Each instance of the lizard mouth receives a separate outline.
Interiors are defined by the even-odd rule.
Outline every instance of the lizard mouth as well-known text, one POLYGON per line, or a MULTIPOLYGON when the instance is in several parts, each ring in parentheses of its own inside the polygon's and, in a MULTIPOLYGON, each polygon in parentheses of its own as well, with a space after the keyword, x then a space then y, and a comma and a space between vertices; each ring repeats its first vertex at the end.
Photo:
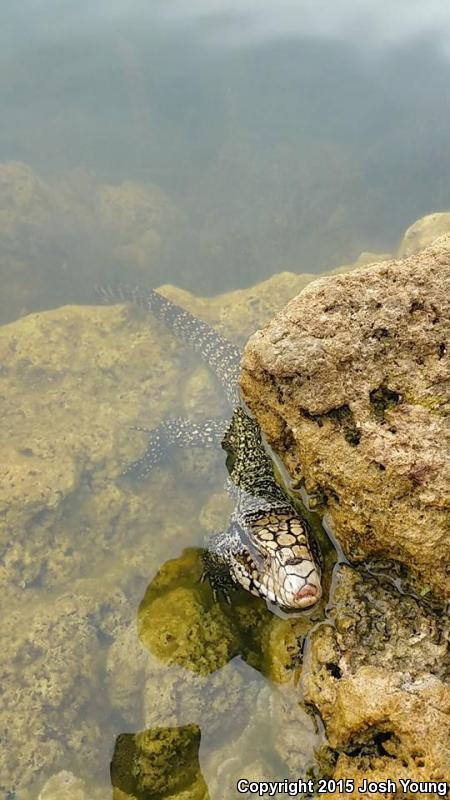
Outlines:
POLYGON ((310 607, 316 604, 320 598, 321 592, 319 588, 315 586, 307 584, 309 585, 304 586, 301 590, 294 595, 295 606, 299 608, 305 608, 310 607))

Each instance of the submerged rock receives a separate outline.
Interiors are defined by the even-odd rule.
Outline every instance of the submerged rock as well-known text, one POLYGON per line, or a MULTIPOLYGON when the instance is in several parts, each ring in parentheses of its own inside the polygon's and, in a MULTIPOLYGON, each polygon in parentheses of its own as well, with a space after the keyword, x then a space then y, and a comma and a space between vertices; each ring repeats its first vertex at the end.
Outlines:
POLYGON ((167 562, 150 586, 140 606, 138 618, 138 627, 140 639, 152 654, 168 665, 177 664, 201 675, 208 675, 228 663, 239 650, 239 639, 236 625, 225 615, 219 603, 204 603, 195 585, 200 580, 202 567, 200 559, 196 553, 187 551, 183 558, 167 562))
POLYGON ((445 234, 450 234, 450 211, 433 213, 420 218, 416 221, 407 229, 399 246, 397 253, 398 258, 403 258, 419 252, 432 244, 437 239, 445 234))
POLYGON ((317 281, 303 291, 261 331, 252 336, 243 355, 242 387, 244 398, 293 477, 323 504, 336 537, 351 561, 384 557, 402 562, 415 577, 419 592, 431 591, 444 600, 450 598, 450 456, 450 433, 448 424, 450 373, 448 347, 450 308, 450 237, 443 237, 432 247, 403 261, 386 262, 317 281))
POLYGON ((200 742, 200 729, 194 724, 181 727, 147 729, 136 734, 122 734, 117 738, 111 765, 111 779, 113 790, 113 800, 146 800, 150 797, 157 799, 169 797, 179 800, 207 800, 208 791, 199 767, 198 754, 200 742))
POLYGON ((23 314, 25 310, 41 308, 64 302, 89 298, 92 284, 105 281, 105 275, 127 263, 134 276, 145 274, 144 282, 159 283, 163 272, 159 264, 163 241, 169 239, 179 216, 168 197, 156 184, 127 181, 118 185, 100 184, 93 174, 83 169, 75 169, 55 178, 41 177, 28 164, 11 161, 0 163, 0 276, 3 287, 8 286, 0 298, 0 318, 5 321, 23 314))
MULTIPOLYGON (((78 774, 85 776, 96 772, 99 763, 107 761, 109 745, 102 726, 107 708, 105 696, 98 693, 106 640, 117 636, 128 616, 128 609, 124 595, 107 584, 93 585, 88 581, 80 581, 71 587, 71 591, 51 598, 34 594, 32 599, 26 594, 4 615, 0 636, 0 682, 9 688, 3 699, 1 713, 2 726, 8 731, 7 744, 0 751, 0 788, 5 795, 16 792, 19 797, 28 797, 27 791, 68 761, 78 774)), ((81 790, 78 782, 60 777, 47 785, 48 795, 54 790, 55 796, 79 798, 81 790), (55 786, 62 791, 58 796, 55 786)))
POLYGON ((47 781, 40 793, 38 800, 89 800, 90 795, 88 793, 84 782, 70 772, 64 770, 53 776, 47 781))

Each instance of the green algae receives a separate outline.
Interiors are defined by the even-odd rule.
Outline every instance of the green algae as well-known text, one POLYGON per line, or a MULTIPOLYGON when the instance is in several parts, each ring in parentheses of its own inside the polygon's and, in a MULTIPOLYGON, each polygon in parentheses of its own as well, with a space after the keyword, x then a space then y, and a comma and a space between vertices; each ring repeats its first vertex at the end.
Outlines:
POLYGON ((448 407, 448 399, 444 394, 434 393, 429 396, 405 395, 405 400, 408 404, 421 406, 429 411, 433 415, 446 418, 449 414, 448 407))
POLYGON ((155 656, 168 665, 176 664, 205 676, 223 667, 238 653, 246 662, 276 683, 288 683, 301 663, 301 652, 305 638, 315 622, 323 617, 323 603, 308 616, 281 618, 270 613, 264 602, 239 589, 232 593, 231 608, 223 599, 215 601, 208 585, 200 583, 202 572, 200 551, 188 548, 180 557, 165 563, 148 587, 138 611, 138 634, 143 645, 155 656))
POLYGON ((201 582, 203 568, 200 550, 188 549, 178 558, 166 562, 150 584, 140 605, 138 615, 138 630, 141 641, 148 650, 167 664, 175 663, 202 675, 207 675, 224 666, 236 655, 244 651, 253 664, 260 663, 261 656, 257 651, 258 633, 263 625, 268 623, 270 617, 265 606, 239 590, 235 593, 243 601, 231 610, 225 601, 214 601, 209 585, 201 582))
POLYGON ((122 734, 117 738, 111 765, 111 781, 113 788, 113 798, 126 796, 138 800, 157 800, 175 795, 186 800, 205 800, 208 796, 207 787, 199 769, 198 754, 200 742, 200 729, 194 724, 181 727, 149 729, 135 734, 122 734))
POLYGON ((402 401, 402 399, 398 392, 389 388, 388 386, 383 384, 370 392, 370 402, 374 414, 377 420, 384 421, 386 412, 392 409, 402 401))
POLYGON ((239 651, 238 640, 235 632, 217 603, 210 609, 206 609, 188 589, 180 587, 166 593, 160 598, 154 600, 150 606, 140 612, 139 619, 139 632, 142 642, 156 656, 168 664, 176 663, 202 675, 207 675, 225 665, 239 651))

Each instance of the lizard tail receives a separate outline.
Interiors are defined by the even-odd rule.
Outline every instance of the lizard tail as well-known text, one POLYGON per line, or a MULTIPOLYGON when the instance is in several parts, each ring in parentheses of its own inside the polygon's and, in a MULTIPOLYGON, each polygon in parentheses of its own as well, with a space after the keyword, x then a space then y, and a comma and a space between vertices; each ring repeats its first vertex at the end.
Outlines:
POLYGON ((223 387, 232 406, 236 406, 238 399, 238 387, 240 352, 235 346, 219 334, 209 325, 163 296, 155 290, 118 284, 111 287, 96 287, 96 293, 103 302, 130 302, 146 310, 165 323, 175 336, 199 353, 201 357, 213 370, 223 387))

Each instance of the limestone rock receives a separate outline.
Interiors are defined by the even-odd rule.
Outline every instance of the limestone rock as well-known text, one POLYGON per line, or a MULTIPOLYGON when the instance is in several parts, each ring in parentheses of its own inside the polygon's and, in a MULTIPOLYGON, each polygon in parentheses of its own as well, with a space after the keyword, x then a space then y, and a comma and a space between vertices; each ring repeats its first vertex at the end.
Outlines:
POLYGON ((396 255, 400 258, 409 256, 419 252, 432 244, 438 238, 445 234, 450 233, 450 211, 433 213, 420 218, 407 229, 400 244, 396 255))
POLYGON ((450 470, 449 389, 450 373, 448 347, 450 308, 450 237, 443 237, 427 250, 404 260, 383 263, 313 282, 263 329, 252 336, 243 355, 241 384, 245 400, 295 480, 303 480, 308 492, 321 498, 335 534, 350 560, 385 557, 401 562, 415 575, 422 593, 431 590, 442 599, 450 598, 450 470))
MULTIPOLYGON (((449 620, 409 595, 399 595, 392 583, 357 573, 346 565, 338 569, 334 586, 331 620, 318 626, 310 638, 302 675, 305 700, 317 709, 324 723, 329 745, 334 752, 336 765, 331 774, 333 778, 354 778, 356 786, 361 785, 363 776, 369 780, 404 779, 443 781, 450 773, 450 729, 448 723, 450 708, 450 679, 449 620)), ((344 797, 363 797, 356 789, 344 797)))

